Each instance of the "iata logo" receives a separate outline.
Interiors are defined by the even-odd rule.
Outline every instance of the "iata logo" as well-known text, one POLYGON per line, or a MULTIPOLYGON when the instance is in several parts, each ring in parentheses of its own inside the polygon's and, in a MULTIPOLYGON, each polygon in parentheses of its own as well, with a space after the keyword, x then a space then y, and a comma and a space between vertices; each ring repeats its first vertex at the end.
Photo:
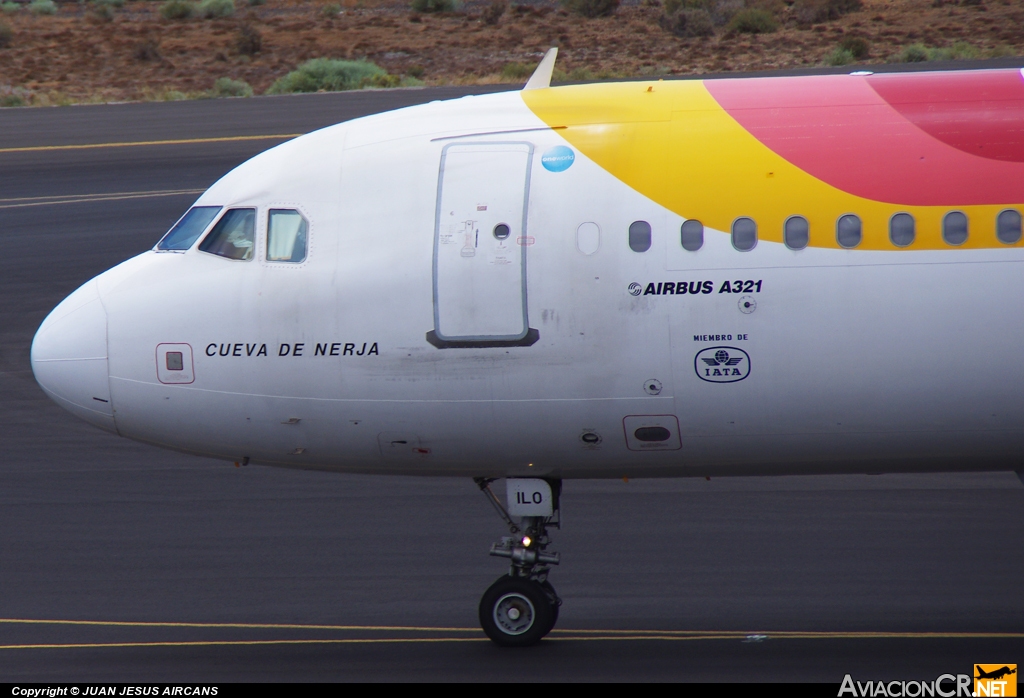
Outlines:
POLYGON ((695 358, 695 370, 699 378, 708 382, 727 383, 740 381, 746 378, 750 372, 750 359, 746 352, 739 348, 718 346, 705 349, 699 352, 695 358))
POLYGON ((631 295, 636 296, 642 295, 643 288, 640 283, 633 282, 628 285, 628 291, 631 295))

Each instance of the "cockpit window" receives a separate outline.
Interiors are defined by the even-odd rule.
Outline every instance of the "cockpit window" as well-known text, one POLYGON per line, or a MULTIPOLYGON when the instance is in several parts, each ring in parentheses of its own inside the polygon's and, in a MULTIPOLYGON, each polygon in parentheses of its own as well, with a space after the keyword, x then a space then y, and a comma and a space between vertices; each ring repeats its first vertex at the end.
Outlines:
POLYGON ((164 250, 188 250, 222 208, 218 206, 198 206, 190 209, 165 235, 157 245, 157 249, 164 250))
POLYGON ((307 255, 307 239, 308 223, 298 211, 285 209, 270 209, 268 219, 267 246, 267 261, 274 262, 285 262, 298 263, 304 261, 307 255))
POLYGON ((199 245, 199 250, 231 259, 238 260, 249 260, 253 257, 255 222, 255 209, 249 208, 229 209, 199 245))

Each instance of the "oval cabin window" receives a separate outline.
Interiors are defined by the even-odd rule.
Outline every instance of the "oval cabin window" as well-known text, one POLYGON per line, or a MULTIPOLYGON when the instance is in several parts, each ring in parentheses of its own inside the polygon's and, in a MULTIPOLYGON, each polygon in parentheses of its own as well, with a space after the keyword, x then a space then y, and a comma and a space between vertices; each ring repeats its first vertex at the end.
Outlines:
POLYGON ((942 228, 942 233, 944 241, 950 245, 961 245, 968 239, 968 221, 967 217, 963 212, 955 211, 946 214, 943 219, 942 228))
POLYGON ((847 248, 851 248, 856 247, 860 243, 862 236, 862 230, 861 221, 858 216, 850 214, 841 216, 837 221, 836 228, 836 236, 838 244, 842 247, 847 248))
POLYGON ((997 236, 1000 241, 1006 244, 1013 244, 1019 241, 1022 235, 1022 221, 1021 214, 1017 211, 1013 209, 1008 209, 999 213, 997 217, 997 236))
POLYGON ((802 250, 808 245, 809 239, 809 224, 806 218, 802 216, 791 216, 785 221, 784 228, 784 243, 789 249, 796 250, 802 250))
POLYGON ((645 221, 636 221, 630 225, 628 233, 629 245, 630 249, 636 252, 645 252, 651 248, 652 230, 650 224, 645 221))
POLYGON ((584 222, 578 228, 576 234, 576 244, 578 251, 585 255, 592 255, 596 253, 600 246, 600 228, 596 223, 590 222, 584 222))
POLYGON ((757 226, 753 219, 746 217, 742 217, 735 220, 732 225, 732 243, 735 249, 742 251, 748 251, 754 248, 757 243, 757 226))
POLYGON ((907 247, 913 243, 916 235, 916 226, 914 217, 907 213, 897 213, 891 217, 889 227, 890 239, 893 244, 899 247, 907 247))
POLYGON ((681 238, 681 246, 688 251, 697 251, 702 247, 704 240, 704 226, 700 221, 691 219, 682 223, 680 232, 681 238))

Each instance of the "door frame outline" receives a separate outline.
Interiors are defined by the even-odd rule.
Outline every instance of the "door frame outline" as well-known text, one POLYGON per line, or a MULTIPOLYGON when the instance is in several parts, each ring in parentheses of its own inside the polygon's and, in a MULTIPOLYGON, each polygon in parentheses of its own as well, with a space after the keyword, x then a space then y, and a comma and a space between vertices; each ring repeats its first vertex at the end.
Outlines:
POLYGON ((428 342, 439 348, 505 347, 512 346, 530 346, 539 339, 539 332, 529 327, 528 308, 527 260, 528 218, 532 178, 532 169, 535 147, 533 143, 525 141, 470 141, 450 142, 443 147, 440 160, 435 203, 435 224, 433 244, 432 273, 433 315, 434 327, 426 336, 428 342), (522 229, 516 240, 520 248, 523 331, 514 335, 473 335, 450 337, 441 334, 439 330, 438 265, 441 210, 445 166, 449 148, 456 146, 502 146, 527 146, 527 160, 522 212, 522 229))

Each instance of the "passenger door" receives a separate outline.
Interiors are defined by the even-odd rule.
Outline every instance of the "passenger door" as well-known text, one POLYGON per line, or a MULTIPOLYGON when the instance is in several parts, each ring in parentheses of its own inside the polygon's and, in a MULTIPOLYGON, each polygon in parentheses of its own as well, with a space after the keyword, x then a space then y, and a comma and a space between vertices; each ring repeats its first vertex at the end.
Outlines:
POLYGON ((529 333, 527 306, 527 250, 530 242, 526 228, 533 145, 521 142, 491 143, 451 143, 442 150, 436 209, 433 265, 434 341, 449 345, 455 344, 472 346, 522 342, 529 333))

